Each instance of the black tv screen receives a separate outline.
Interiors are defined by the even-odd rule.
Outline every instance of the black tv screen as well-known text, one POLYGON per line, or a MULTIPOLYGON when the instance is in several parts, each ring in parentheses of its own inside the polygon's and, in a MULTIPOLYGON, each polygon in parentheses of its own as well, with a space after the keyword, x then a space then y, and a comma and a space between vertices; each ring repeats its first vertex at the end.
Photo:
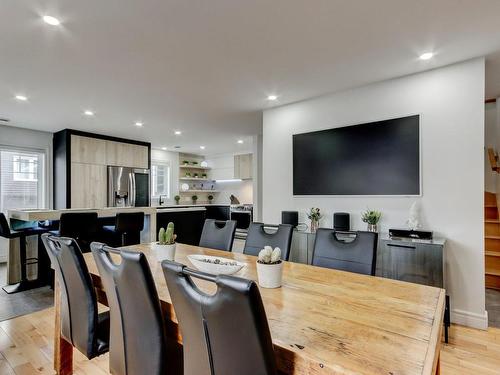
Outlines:
POLYGON ((293 195, 420 195, 420 156, 419 115, 406 117, 293 135, 293 195))

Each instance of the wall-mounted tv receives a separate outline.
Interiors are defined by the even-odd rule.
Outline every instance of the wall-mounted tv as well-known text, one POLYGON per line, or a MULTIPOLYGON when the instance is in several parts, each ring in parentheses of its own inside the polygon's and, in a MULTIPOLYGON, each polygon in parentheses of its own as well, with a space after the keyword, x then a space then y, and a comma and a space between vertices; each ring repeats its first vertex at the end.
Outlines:
POLYGON ((293 135, 293 195, 367 195, 374 196, 421 195, 419 115, 406 117, 293 135))

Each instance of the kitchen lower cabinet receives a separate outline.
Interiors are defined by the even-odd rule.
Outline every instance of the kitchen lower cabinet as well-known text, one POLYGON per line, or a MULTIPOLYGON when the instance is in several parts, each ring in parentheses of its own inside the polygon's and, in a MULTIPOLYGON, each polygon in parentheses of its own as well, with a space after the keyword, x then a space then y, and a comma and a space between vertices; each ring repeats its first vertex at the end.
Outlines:
POLYGON ((213 219, 217 220, 224 221, 230 220, 230 207, 226 205, 207 205, 205 206, 206 210, 206 218, 209 219, 213 219))
POLYGON ((199 208, 191 208, 159 209, 157 213, 157 227, 155 240, 157 240, 157 235, 160 228, 166 228, 169 222, 174 222, 174 233, 177 235, 176 242, 192 245, 199 245, 200 240, 203 227, 206 216, 206 211, 204 207, 199 208))

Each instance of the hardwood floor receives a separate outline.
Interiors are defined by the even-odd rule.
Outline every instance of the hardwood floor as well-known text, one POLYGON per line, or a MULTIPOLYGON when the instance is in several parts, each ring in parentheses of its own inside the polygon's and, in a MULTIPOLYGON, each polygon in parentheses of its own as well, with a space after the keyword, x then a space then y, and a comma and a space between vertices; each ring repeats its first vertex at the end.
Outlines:
MULTIPOLYGON (((0 375, 8 375, 55 374, 52 368, 53 338, 53 308, 5 321, 0 322, 0 375)), ((450 345, 444 345, 441 354, 441 374, 448 375, 471 374, 475 375, 484 374, 500 374, 500 328, 490 328, 487 332, 458 326, 452 326, 450 332, 450 345)), ((74 353, 75 375, 95 375, 108 374, 108 357, 105 355, 89 361, 75 349, 74 353)))

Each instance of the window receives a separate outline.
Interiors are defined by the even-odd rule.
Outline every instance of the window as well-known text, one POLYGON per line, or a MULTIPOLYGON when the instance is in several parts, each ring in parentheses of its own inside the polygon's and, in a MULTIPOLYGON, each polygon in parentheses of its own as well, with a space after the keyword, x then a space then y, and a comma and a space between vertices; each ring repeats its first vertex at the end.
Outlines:
POLYGON ((164 162, 152 161, 151 172, 151 196, 157 199, 160 195, 164 195, 168 199, 170 199, 170 165, 168 162, 164 162))
POLYGON ((5 213, 8 209, 19 208, 28 208, 33 209, 45 207, 45 156, 44 152, 10 149, 0 147, 0 211, 5 213))

